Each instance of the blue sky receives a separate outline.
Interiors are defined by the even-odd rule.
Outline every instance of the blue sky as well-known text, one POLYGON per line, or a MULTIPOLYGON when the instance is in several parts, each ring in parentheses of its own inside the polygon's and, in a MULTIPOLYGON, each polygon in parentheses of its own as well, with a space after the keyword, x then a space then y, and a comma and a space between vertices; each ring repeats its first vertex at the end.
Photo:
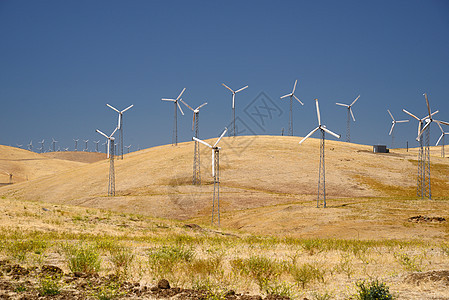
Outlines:
MULTIPOLYGON (((423 92, 427 92, 433 110, 439 109, 438 119, 449 121, 449 1, 26 1, 3 1, 0 6, 0 100, 2 105, 0 123, 0 143, 10 145, 34 143, 45 138, 47 148, 52 137, 59 141, 58 146, 74 148, 73 138, 103 140, 95 128, 110 133, 116 124, 117 114, 105 106, 107 102, 120 109, 135 104, 124 116, 125 143, 143 148, 171 143, 173 120, 173 105, 159 99, 176 97, 185 86, 183 99, 193 106, 208 102, 200 114, 200 138, 216 137, 231 120, 231 94, 220 84, 225 83, 235 89, 249 84, 247 89, 236 95, 236 114, 250 130, 257 134, 279 135, 283 127, 288 128, 288 100, 278 98, 290 92, 295 79, 299 80, 296 94, 305 104, 294 103, 294 134, 302 137, 317 125, 314 98, 319 98, 323 122, 345 140, 346 112, 334 102, 350 103, 360 93, 360 99, 353 108, 357 122, 351 122, 351 142, 363 144, 392 144, 388 133, 392 122, 386 110, 390 109, 397 119, 411 119, 400 110, 404 108, 423 117, 427 112, 423 92), (263 120, 250 116, 251 110, 260 100, 261 91, 266 103, 275 103, 280 110, 263 120)), ((417 122, 399 124, 395 130, 396 146, 415 145, 417 122)), ((191 140, 191 112, 184 108, 185 116, 178 115, 178 134, 180 142, 191 140)), ((439 130, 436 126, 432 128, 432 142, 439 137, 439 130)))

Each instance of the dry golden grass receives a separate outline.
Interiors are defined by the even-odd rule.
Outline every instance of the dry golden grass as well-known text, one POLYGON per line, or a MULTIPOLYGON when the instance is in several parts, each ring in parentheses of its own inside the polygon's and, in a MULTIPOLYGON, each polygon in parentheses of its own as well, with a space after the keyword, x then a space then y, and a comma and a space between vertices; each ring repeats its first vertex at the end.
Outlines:
MULTIPOLYGON (((447 217, 449 188, 447 173, 449 162, 443 158, 432 155, 432 196, 442 201, 416 201, 416 152, 397 149, 388 154, 373 154, 371 146, 359 145, 334 141, 326 141, 326 186, 328 201, 328 210, 316 209, 316 196, 319 156, 319 139, 310 139, 302 145, 298 145, 299 137, 261 136, 224 137, 220 157, 222 226, 258 234, 274 234, 283 236, 308 237, 312 236, 375 239, 445 239, 448 233, 445 226, 408 226, 407 218, 420 214, 447 217)), ((209 220, 213 187, 210 171, 211 158, 210 149, 201 146, 202 186, 191 186, 192 170, 193 142, 186 142, 176 147, 168 145, 156 147, 125 155, 125 160, 115 160, 117 197, 107 197, 109 161, 105 160, 68 169, 53 175, 1 188, 0 195, 16 199, 99 208, 129 213, 141 213, 149 216, 183 220, 191 219, 202 224, 207 224, 209 220)))

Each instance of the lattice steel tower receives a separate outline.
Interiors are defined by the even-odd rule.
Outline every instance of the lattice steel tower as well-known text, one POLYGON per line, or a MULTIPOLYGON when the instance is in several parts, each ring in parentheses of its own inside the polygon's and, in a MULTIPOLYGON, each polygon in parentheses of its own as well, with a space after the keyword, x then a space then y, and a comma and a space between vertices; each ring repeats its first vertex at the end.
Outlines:
POLYGON ((323 206, 325 209, 326 205, 326 198, 325 177, 325 131, 321 129, 320 155, 319 176, 318 184, 317 203, 317 208, 321 207, 320 206, 320 201, 323 201, 323 206))
MULTIPOLYGON (((194 151, 193 172, 193 185, 201 185, 200 161, 200 157, 199 142, 195 140, 194 143, 194 151)), ((199 139, 199 113, 193 113, 195 114, 194 119, 194 136, 199 139)))
POLYGON ((220 212, 219 191, 219 183, 220 185, 219 176, 219 148, 217 147, 213 149, 214 157, 213 166, 214 168, 213 172, 214 178, 214 190, 213 199, 212 216, 211 223, 212 225, 216 224, 216 225, 220 226, 220 212))
POLYGON ((114 166, 115 148, 114 146, 115 138, 111 137, 110 140, 110 147, 109 151, 110 151, 109 155, 110 155, 109 159, 110 161, 109 176, 108 195, 109 196, 115 196, 115 170, 114 166))
POLYGON ((422 198, 422 199, 426 198, 431 199, 431 189, 430 166, 430 149, 429 145, 430 135, 430 127, 426 130, 424 138, 425 140, 424 145, 421 137, 420 144, 418 164, 418 170, 417 191, 417 196, 422 198))

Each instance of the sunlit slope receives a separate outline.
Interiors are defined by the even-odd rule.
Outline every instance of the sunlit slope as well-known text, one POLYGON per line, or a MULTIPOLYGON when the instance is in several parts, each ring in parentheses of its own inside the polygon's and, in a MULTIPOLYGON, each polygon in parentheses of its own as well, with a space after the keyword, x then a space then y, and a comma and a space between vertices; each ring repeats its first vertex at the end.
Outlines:
MULTIPOLYGON (((145 214, 153 216, 182 219, 206 215, 210 213, 213 187, 211 173, 211 150, 201 144, 201 171, 203 186, 191 186, 192 176, 193 142, 186 142, 177 146, 165 145, 127 154, 124 160, 115 160, 116 190, 116 197, 107 197, 109 161, 105 160, 32 181, 1 188, 0 194, 16 198, 101 208, 145 214)), ((222 212, 301 202, 313 206, 316 198, 319 160, 319 139, 310 139, 298 146, 299 137, 260 136, 244 136, 234 138, 226 137, 221 141, 220 164, 220 201, 222 212)), ((326 189, 328 198, 353 198, 382 196, 407 197, 414 197, 416 185, 416 155, 402 150, 388 154, 373 154, 371 146, 358 145, 334 141, 326 141, 326 189)), ((447 159, 432 156, 432 161, 435 166, 432 177, 434 183, 433 194, 437 198, 449 194, 447 173, 449 169, 447 159)), ((214 143, 216 139, 210 139, 208 143, 214 143)))
POLYGON ((48 152, 41 155, 46 156, 44 157, 59 159, 73 161, 85 163, 91 163, 106 159, 106 154, 104 153, 89 152, 77 151, 59 151, 57 152, 48 152))
POLYGON ((30 180, 58 173, 64 170, 70 169, 76 167, 84 166, 84 163, 77 162, 58 159, 47 157, 42 154, 35 153, 27 150, 13 147, 0 145, 0 183, 4 184, 9 182, 9 174, 13 175, 12 179, 14 183, 30 180))

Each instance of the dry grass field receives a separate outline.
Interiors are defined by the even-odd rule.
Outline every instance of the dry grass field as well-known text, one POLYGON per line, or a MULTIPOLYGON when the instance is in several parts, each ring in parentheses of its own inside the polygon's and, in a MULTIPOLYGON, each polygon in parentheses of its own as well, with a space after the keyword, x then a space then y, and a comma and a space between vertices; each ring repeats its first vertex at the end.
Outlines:
MULTIPOLYGON (((166 145, 127 154, 124 160, 116 160, 116 197, 107 197, 109 161, 77 158, 75 153, 68 157, 48 157, 9 147, 0 148, 0 167, 7 173, 13 167, 24 169, 29 179, 0 188, 3 239, 12 245, 17 239, 25 241, 38 239, 46 242, 45 251, 27 253, 21 262, 30 265, 54 264, 69 272, 66 241, 93 246, 102 260, 100 275, 114 272, 114 248, 109 244, 120 245, 133 255, 127 279, 140 282, 140 286, 151 284, 163 277, 176 285, 209 291, 211 296, 221 298, 229 287, 239 293, 268 295, 274 293, 300 299, 346 299, 354 296, 357 281, 378 279, 388 284, 391 291, 401 299, 449 299, 449 224, 441 218, 449 219, 449 160, 440 156, 439 148, 432 148, 432 200, 416 199, 416 182, 417 160, 416 150, 394 149, 388 154, 373 154, 372 147, 326 140, 326 171, 327 209, 316 209, 316 197, 319 156, 319 139, 310 139, 299 147, 297 137, 249 136, 223 139, 220 158, 221 182, 220 196, 222 217, 220 229, 209 227, 212 195, 211 160, 210 149, 201 147, 202 186, 192 186, 193 142, 181 143, 177 147, 166 145), (183 224, 198 224, 202 227, 186 228, 183 224), (409 219, 420 215, 428 218, 409 219), (33 158, 34 166, 25 157, 33 158)), ((12 261, 17 260, 9 246, 3 246, 3 255, 12 261)))

